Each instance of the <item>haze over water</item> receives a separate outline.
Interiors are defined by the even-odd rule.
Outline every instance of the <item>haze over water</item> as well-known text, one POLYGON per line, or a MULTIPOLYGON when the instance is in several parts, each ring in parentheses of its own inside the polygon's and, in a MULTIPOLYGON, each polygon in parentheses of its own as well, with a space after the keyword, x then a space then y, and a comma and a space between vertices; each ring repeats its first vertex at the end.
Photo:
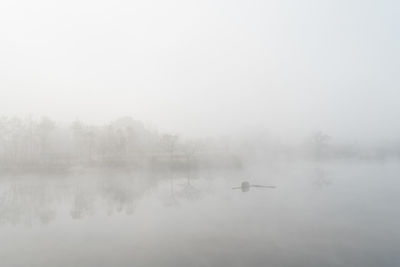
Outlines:
POLYGON ((397 206, 392 205, 400 200, 397 191, 400 166, 398 162, 375 163, 369 164, 362 162, 312 163, 300 162, 292 165, 278 164, 270 167, 256 166, 234 171, 213 171, 153 173, 145 172, 86 172, 70 175, 19 175, 2 177, 0 183, 1 192, 0 211, 0 255, 2 266, 236 266, 395 266, 399 261, 400 243, 398 226, 400 222, 397 206), (251 187, 247 192, 231 189, 246 180, 252 184, 275 185, 275 189, 251 187))
POLYGON ((399 90, 400 2, 392 0, 371 1, 349 0, 112 0, 74 0, 64 1, 42 0, 1 0, 0 5, 0 267, 109 267, 154 266, 189 267, 193 266, 350 267, 400 267, 399 192, 400 157, 399 90))

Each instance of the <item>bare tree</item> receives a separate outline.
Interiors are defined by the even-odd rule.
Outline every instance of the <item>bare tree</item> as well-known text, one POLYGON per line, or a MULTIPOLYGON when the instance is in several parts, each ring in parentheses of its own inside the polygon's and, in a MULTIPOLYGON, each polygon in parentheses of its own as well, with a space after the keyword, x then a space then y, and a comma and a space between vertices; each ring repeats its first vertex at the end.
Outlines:
POLYGON ((317 159, 321 159, 323 157, 327 155, 327 150, 329 142, 331 139, 332 138, 328 135, 320 131, 316 133, 311 137, 311 142, 314 154, 315 155, 317 159))
POLYGON ((46 117, 42 117, 42 118, 37 128, 39 137, 40 139, 40 152, 42 156, 43 158, 47 152, 48 153, 48 144, 51 131, 53 131, 55 127, 55 123, 53 121, 46 117))

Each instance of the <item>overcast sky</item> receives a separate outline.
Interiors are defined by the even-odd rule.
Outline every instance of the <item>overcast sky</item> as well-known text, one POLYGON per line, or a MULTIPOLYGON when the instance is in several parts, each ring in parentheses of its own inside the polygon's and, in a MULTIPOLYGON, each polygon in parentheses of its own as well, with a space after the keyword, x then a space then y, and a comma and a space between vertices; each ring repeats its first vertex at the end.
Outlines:
POLYGON ((58 120, 71 121, 77 117, 82 120, 100 123, 126 114, 154 124, 161 130, 174 131, 186 135, 207 135, 232 133, 244 129, 267 129, 277 133, 296 133, 303 135, 316 130, 322 130, 338 137, 388 139, 400 137, 400 41, 400 1, 305 0, 281 1, 224 0, 154 0, 130 1, 78 0, 61 1, 47 0, 1 0, 0 8, 0 113, 4 115, 47 115, 58 120))

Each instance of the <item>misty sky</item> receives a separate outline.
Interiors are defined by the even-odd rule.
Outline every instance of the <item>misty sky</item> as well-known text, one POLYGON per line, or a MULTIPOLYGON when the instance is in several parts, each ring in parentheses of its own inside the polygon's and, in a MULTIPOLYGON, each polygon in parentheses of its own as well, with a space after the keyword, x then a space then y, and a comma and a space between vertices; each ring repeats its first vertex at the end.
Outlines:
POLYGON ((47 115, 58 120, 70 121, 76 118, 97 123, 127 115, 152 123, 160 129, 191 135, 225 134, 246 128, 267 130, 305 135, 316 130, 322 130, 334 136, 356 139, 390 139, 400 136, 399 116, 400 112, 400 63, 400 1, 332 1, 316 0, 297 1, 181 0, 126 1, 82 0, 59 1, 47 0, 1 0, 0 5, 0 113, 4 115, 47 115))

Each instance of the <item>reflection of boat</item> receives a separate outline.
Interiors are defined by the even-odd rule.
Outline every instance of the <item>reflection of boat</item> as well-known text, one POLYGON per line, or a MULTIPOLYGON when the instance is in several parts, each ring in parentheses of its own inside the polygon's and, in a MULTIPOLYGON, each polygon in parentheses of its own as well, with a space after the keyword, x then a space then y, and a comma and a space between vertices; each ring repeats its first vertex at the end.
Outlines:
POLYGON ((275 186, 271 186, 257 185, 252 185, 247 181, 243 181, 245 182, 242 182, 240 187, 234 187, 231 189, 240 189, 243 191, 241 192, 246 192, 250 190, 250 187, 265 188, 276 188, 275 186))

